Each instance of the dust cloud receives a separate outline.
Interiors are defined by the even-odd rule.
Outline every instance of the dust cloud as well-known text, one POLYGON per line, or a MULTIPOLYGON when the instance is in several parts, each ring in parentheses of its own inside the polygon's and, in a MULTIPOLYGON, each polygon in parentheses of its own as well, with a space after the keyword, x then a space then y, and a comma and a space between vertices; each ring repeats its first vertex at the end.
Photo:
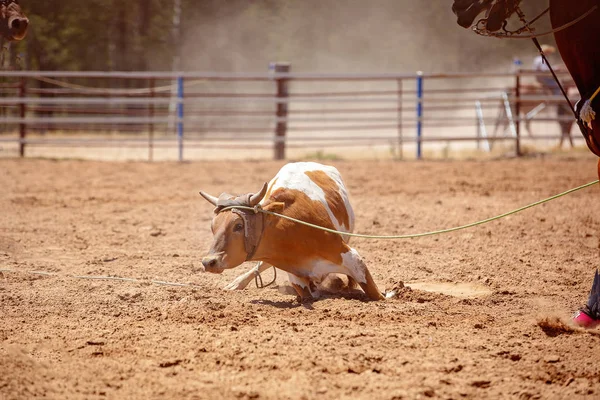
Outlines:
MULTIPOLYGON (((291 63, 291 73, 395 73, 399 74, 477 72, 507 73, 513 70, 513 58, 519 58, 527 69, 537 53, 531 40, 513 40, 482 37, 457 25, 451 0, 416 1, 412 0, 380 0, 372 2, 351 1, 342 3, 330 0, 288 1, 233 1, 204 2, 202 12, 196 12, 194 23, 183 24, 182 63, 185 70, 243 73, 266 73, 270 62, 283 61, 291 63)), ((375 82, 292 82, 289 89, 292 94, 332 93, 342 94, 370 91, 385 91, 390 99, 400 90, 404 91, 402 109, 393 102, 384 103, 360 93, 365 102, 346 103, 317 101, 300 105, 296 100, 290 107, 292 118, 308 116, 317 118, 316 123, 298 122, 301 118, 292 119, 287 137, 294 139, 321 137, 336 138, 353 138, 363 144, 371 138, 394 154, 395 137, 403 137, 413 140, 415 136, 415 79, 407 79, 399 90, 397 81, 375 82), (348 119, 348 108, 357 111, 353 122, 348 119), (345 113, 333 114, 330 110, 344 108, 345 113), (387 112, 368 112, 372 109, 386 108, 387 112), (402 123, 395 123, 396 116, 401 116, 402 123), (323 120, 336 121, 330 124, 323 120)), ((503 111, 502 92, 514 87, 514 77, 469 79, 427 79, 424 83, 426 94, 423 137, 473 137, 480 133, 475 112, 475 100, 481 99, 485 107, 483 112, 488 131, 495 131, 498 117, 503 111), (450 92, 434 95, 430 89, 470 89, 459 94, 450 92)), ((232 131, 236 137, 254 135, 267 138, 272 135, 273 126, 255 120, 248 124, 248 133, 234 133, 224 121, 203 117, 198 135, 202 136, 221 131, 232 131)), ((198 87, 205 91, 240 93, 274 93, 274 83, 206 82, 198 87)), ((273 105, 266 102, 249 101, 244 104, 236 102, 229 109, 241 109, 269 113, 273 105)), ((547 1, 525 1, 522 7, 528 18, 533 18, 547 7, 547 1)), ((464 148, 468 143, 464 142, 428 143, 427 148, 443 148, 445 153, 455 146, 464 148)), ((539 124, 537 131, 546 135, 559 135, 558 124, 539 124)), ((541 18, 537 28, 541 31, 548 29, 548 16, 541 18)), ((509 29, 517 29, 522 24, 518 20, 510 22, 509 29)), ((205 106, 221 110, 225 103, 205 106)), ((497 134, 509 137, 511 132, 499 130, 497 134)), ((525 78, 522 83, 533 83, 533 78, 525 78)), ((475 142, 470 142, 469 147, 476 148, 475 142)))
MULTIPOLYGON (((530 40, 505 40, 481 37, 457 25, 455 16, 451 10, 452 0, 415 1, 411 0, 380 0, 371 2, 351 1, 342 3, 330 0, 309 0, 305 1, 252 1, 214 2, 198 20, 190 23, 184 33, 182 54, 185 68, 189 70, 235 72, 265 72, 270 61, 289 61, 296 72, 391 73, 412 73, 418 70, 432 73, 441 72, 469 72, 485 70, 504 73, 510 69, 513 57, 520 57, 527 66, 537 53, 530 40)), ((533 18, 547 6, 547 1, 536 0, 523 3, 522 8, 528 17, 533 18)), ((537 25, 541 31, 548 27, 548 20, 543 17, 537 25)), ((519 27, 519 21, 513 21, 512 27, 519 27)))

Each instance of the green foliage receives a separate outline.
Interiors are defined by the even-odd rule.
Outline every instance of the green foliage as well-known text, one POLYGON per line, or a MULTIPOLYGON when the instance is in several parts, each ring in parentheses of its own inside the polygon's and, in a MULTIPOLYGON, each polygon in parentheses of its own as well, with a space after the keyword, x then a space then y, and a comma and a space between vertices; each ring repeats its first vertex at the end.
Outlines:
POLYGON ((173 51, 172 40, 169 36, 171 31, 172 9, 163 7, 160 0, 137 0, 125 2, 120 0, 61 0, 49 2, 40 2, 24 4, 24 9, 31 21, 30 30, 25 41, 14 46, 17 52, 25 53, 29 69, 52 70, 131 70, 165 68, 170 64, 163 61, 170 59, 173 51))

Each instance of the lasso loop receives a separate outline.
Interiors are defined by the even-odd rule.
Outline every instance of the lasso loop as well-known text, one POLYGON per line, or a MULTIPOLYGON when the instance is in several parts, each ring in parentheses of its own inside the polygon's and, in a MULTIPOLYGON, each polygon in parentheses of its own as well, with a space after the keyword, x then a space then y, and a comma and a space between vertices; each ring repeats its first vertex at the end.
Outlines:
POLYGON ((273 269, 273 274, 274 274, 273 278, 270 282, 265 285, 263 282, 260 272, 256 271, 254 273, 255 280, 255 284, 257 288, 262 289, 270 286, 275 283, 275 282, 277 278, 277 270, 274 266, 273 269), (260 280, 260 285, 259 283, 260 280))

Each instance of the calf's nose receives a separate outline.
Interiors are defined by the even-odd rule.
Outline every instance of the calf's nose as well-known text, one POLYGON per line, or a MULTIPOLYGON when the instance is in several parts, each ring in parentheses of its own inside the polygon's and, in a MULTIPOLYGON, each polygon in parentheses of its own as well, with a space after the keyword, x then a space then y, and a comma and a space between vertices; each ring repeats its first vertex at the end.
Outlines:
POLYGON ((212 258, 205 258, 202 260, 202 264, 206 267, 213 267, 216 265, 217 261, 216 259, 212 258))
POLYGON ((207 256, 202 259, 202 263, 206 270, 207 269, 211 269, 217 266, 218 262, 218 257, 214 256, 207 256))

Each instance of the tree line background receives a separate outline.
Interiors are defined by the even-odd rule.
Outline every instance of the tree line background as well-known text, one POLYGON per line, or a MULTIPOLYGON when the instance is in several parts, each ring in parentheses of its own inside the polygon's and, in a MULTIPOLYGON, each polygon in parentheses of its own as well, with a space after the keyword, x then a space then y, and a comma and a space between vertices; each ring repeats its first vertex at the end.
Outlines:
MULTIPOLYGON (((342 2, 331 0, 67 0, 43 1, 23 0, 21 4, 31 21, 30 33, 23 42, 11 46, 12 57, 21 57, 21 68, 35 70, 91 70, 120 71, 172 70, 177 56, 181 56, 181 64, 175 64, 176 69, 233 72, 265 72, 269 61, 287 61, 292 63, 292 70, 306 72, 411 72, 418 70, 429 72, 446 72, 509 69, 514 57, 521 57, 526 65, 536 52, 530 41, 483 38, 458 26, 451 11, 452 0, 379 0, 368 2, 353 0, 342 2), (181 13, 180 29, 175 29, 174 18, 178 1, 181 13)), ((527 0, 522 7, 530 19, 549 5, 547 0, 527 0)), ((547 17, 542 19, 540 30, 549 28, 547 17)))

